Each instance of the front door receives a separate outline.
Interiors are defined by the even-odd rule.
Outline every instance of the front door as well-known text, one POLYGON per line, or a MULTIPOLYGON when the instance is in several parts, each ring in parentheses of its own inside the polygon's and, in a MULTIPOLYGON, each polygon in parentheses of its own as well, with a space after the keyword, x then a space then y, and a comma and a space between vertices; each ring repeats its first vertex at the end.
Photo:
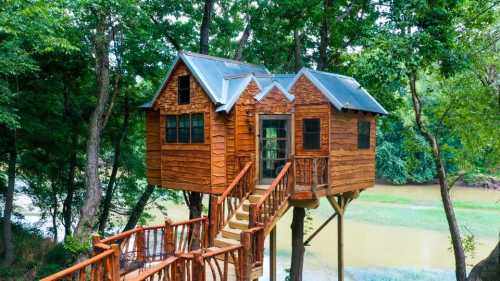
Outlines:
POLYGON ((269 184, 278 174, 289 159, 290 143, 290 119, 288 115, 262 115, 260 119, 260 180, 261 184, 269 184))

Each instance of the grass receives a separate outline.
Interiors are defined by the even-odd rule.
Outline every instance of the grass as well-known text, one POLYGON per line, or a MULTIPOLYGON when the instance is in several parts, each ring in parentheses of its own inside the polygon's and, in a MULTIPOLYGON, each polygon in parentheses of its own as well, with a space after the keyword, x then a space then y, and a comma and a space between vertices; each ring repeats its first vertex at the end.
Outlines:
POLYGON ((409 281, 417 280, 422 281, 449 281, 456 280, 452 271, 432 270, 428 270, 405 268, 367 268, 369 269, 361 268, 347 268, 346 273, 348 280, 357 281, 398 281, 402 280, 409 281))

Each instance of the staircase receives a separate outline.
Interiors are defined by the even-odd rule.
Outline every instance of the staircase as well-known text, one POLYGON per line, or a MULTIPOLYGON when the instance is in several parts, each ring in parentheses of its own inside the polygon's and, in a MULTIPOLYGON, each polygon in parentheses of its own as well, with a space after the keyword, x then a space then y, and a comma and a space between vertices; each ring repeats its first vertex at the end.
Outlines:
POLYGON ((231 246, 240 245, 241 234, 243 230, 249 229, 250 220, 249 219, 249 215, 250 205, 253 203, 257 203, 262 197, 270 186, 271 185, 257 185, 254 190, 237 210, 226 226, 222 230, 214 239, 214 246, 221 248, 231 246))

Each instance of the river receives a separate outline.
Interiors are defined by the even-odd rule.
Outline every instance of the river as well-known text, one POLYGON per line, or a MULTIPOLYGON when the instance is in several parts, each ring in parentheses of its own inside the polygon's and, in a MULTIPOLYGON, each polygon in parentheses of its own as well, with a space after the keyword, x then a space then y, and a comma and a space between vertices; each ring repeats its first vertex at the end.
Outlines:
MULTIPOLYGON (((349 205, 346 212, 344 241, 346 280, 357 281, 403 280, 446 281, 454 280, 454 262, 447 225, 441 203, 438 185, 418 185, 392 186, 380 184, 365 191, 349 205)), ((466 260, 470 264, 474 264, 486 257, 497 243, 500 232, 500 191, 461 187, 454 187, 451 192, 459 224, 464 234, 474 235, 475 252, 466 260)), ((336 280, 337 249, 336 245, 336 220, 334 220, 317 236, 306 249, 304 268, 304 280, 324 281, 336 280)), ((277 225, 278 271, 278 280, 284 280, 286 275, 285 269, 289 267, 291 250, 291 234, 290 227, 292 212, 288 211, 277 225)), ((322 200, 319 208, 307 212, 306 230, 309 234, 334 212, 327 201, 322 200)), ((167 215, 175 220, 187 219, 187 210, 186 206, 167 203, 167 215)), ((161 223, 164 217, 157 213, 153 223, 161 223)), ((264 280, 268 280, 267 254, 266 256, 264 280)))

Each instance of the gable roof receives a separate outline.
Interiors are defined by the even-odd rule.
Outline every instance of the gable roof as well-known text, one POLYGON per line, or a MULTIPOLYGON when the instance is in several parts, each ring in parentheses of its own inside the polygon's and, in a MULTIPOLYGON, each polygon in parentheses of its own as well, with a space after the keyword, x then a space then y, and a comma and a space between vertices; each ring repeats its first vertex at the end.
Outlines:
POLYGON ((279 82, 275 81, 274 80, 271 84, 264 89, 259 94, 255 96, 255 98, 257 101, 261 101, 263 99, 270 93, 273 88, 277 88, 291 103, 295 98, 295 96, 289 93, 279 82))
POLYGON ((294 80, 290 85, 289 91, 302 75, 306 76, 328 99, 334 106, 337 110, 348 109, 371 112, 385 115, 389 113, 352 77, 326 72, 306 68, 302 68, 296 76, 294 80))
POLYGON ((304 68, 296 74, 271 74, 265 66, 251 64, 243 62, 184 51, 180 51, 162 84, 151 101, 141 106, 143 108, 151 108, 163 90, 174 69, 181 61, 185 64, 215 105, 217 112, 230 112, 236 102, 251 81, 256 83, 260 92, 256 97, 262 99, 274 86, 279 88, 291 102, 295 98, 289 91, 303 74, 319 89, 338 110, 349 109, 372 112, 382 114, 387 114, 384 108, 360 86, 358 82, 350 77, 304 68))

